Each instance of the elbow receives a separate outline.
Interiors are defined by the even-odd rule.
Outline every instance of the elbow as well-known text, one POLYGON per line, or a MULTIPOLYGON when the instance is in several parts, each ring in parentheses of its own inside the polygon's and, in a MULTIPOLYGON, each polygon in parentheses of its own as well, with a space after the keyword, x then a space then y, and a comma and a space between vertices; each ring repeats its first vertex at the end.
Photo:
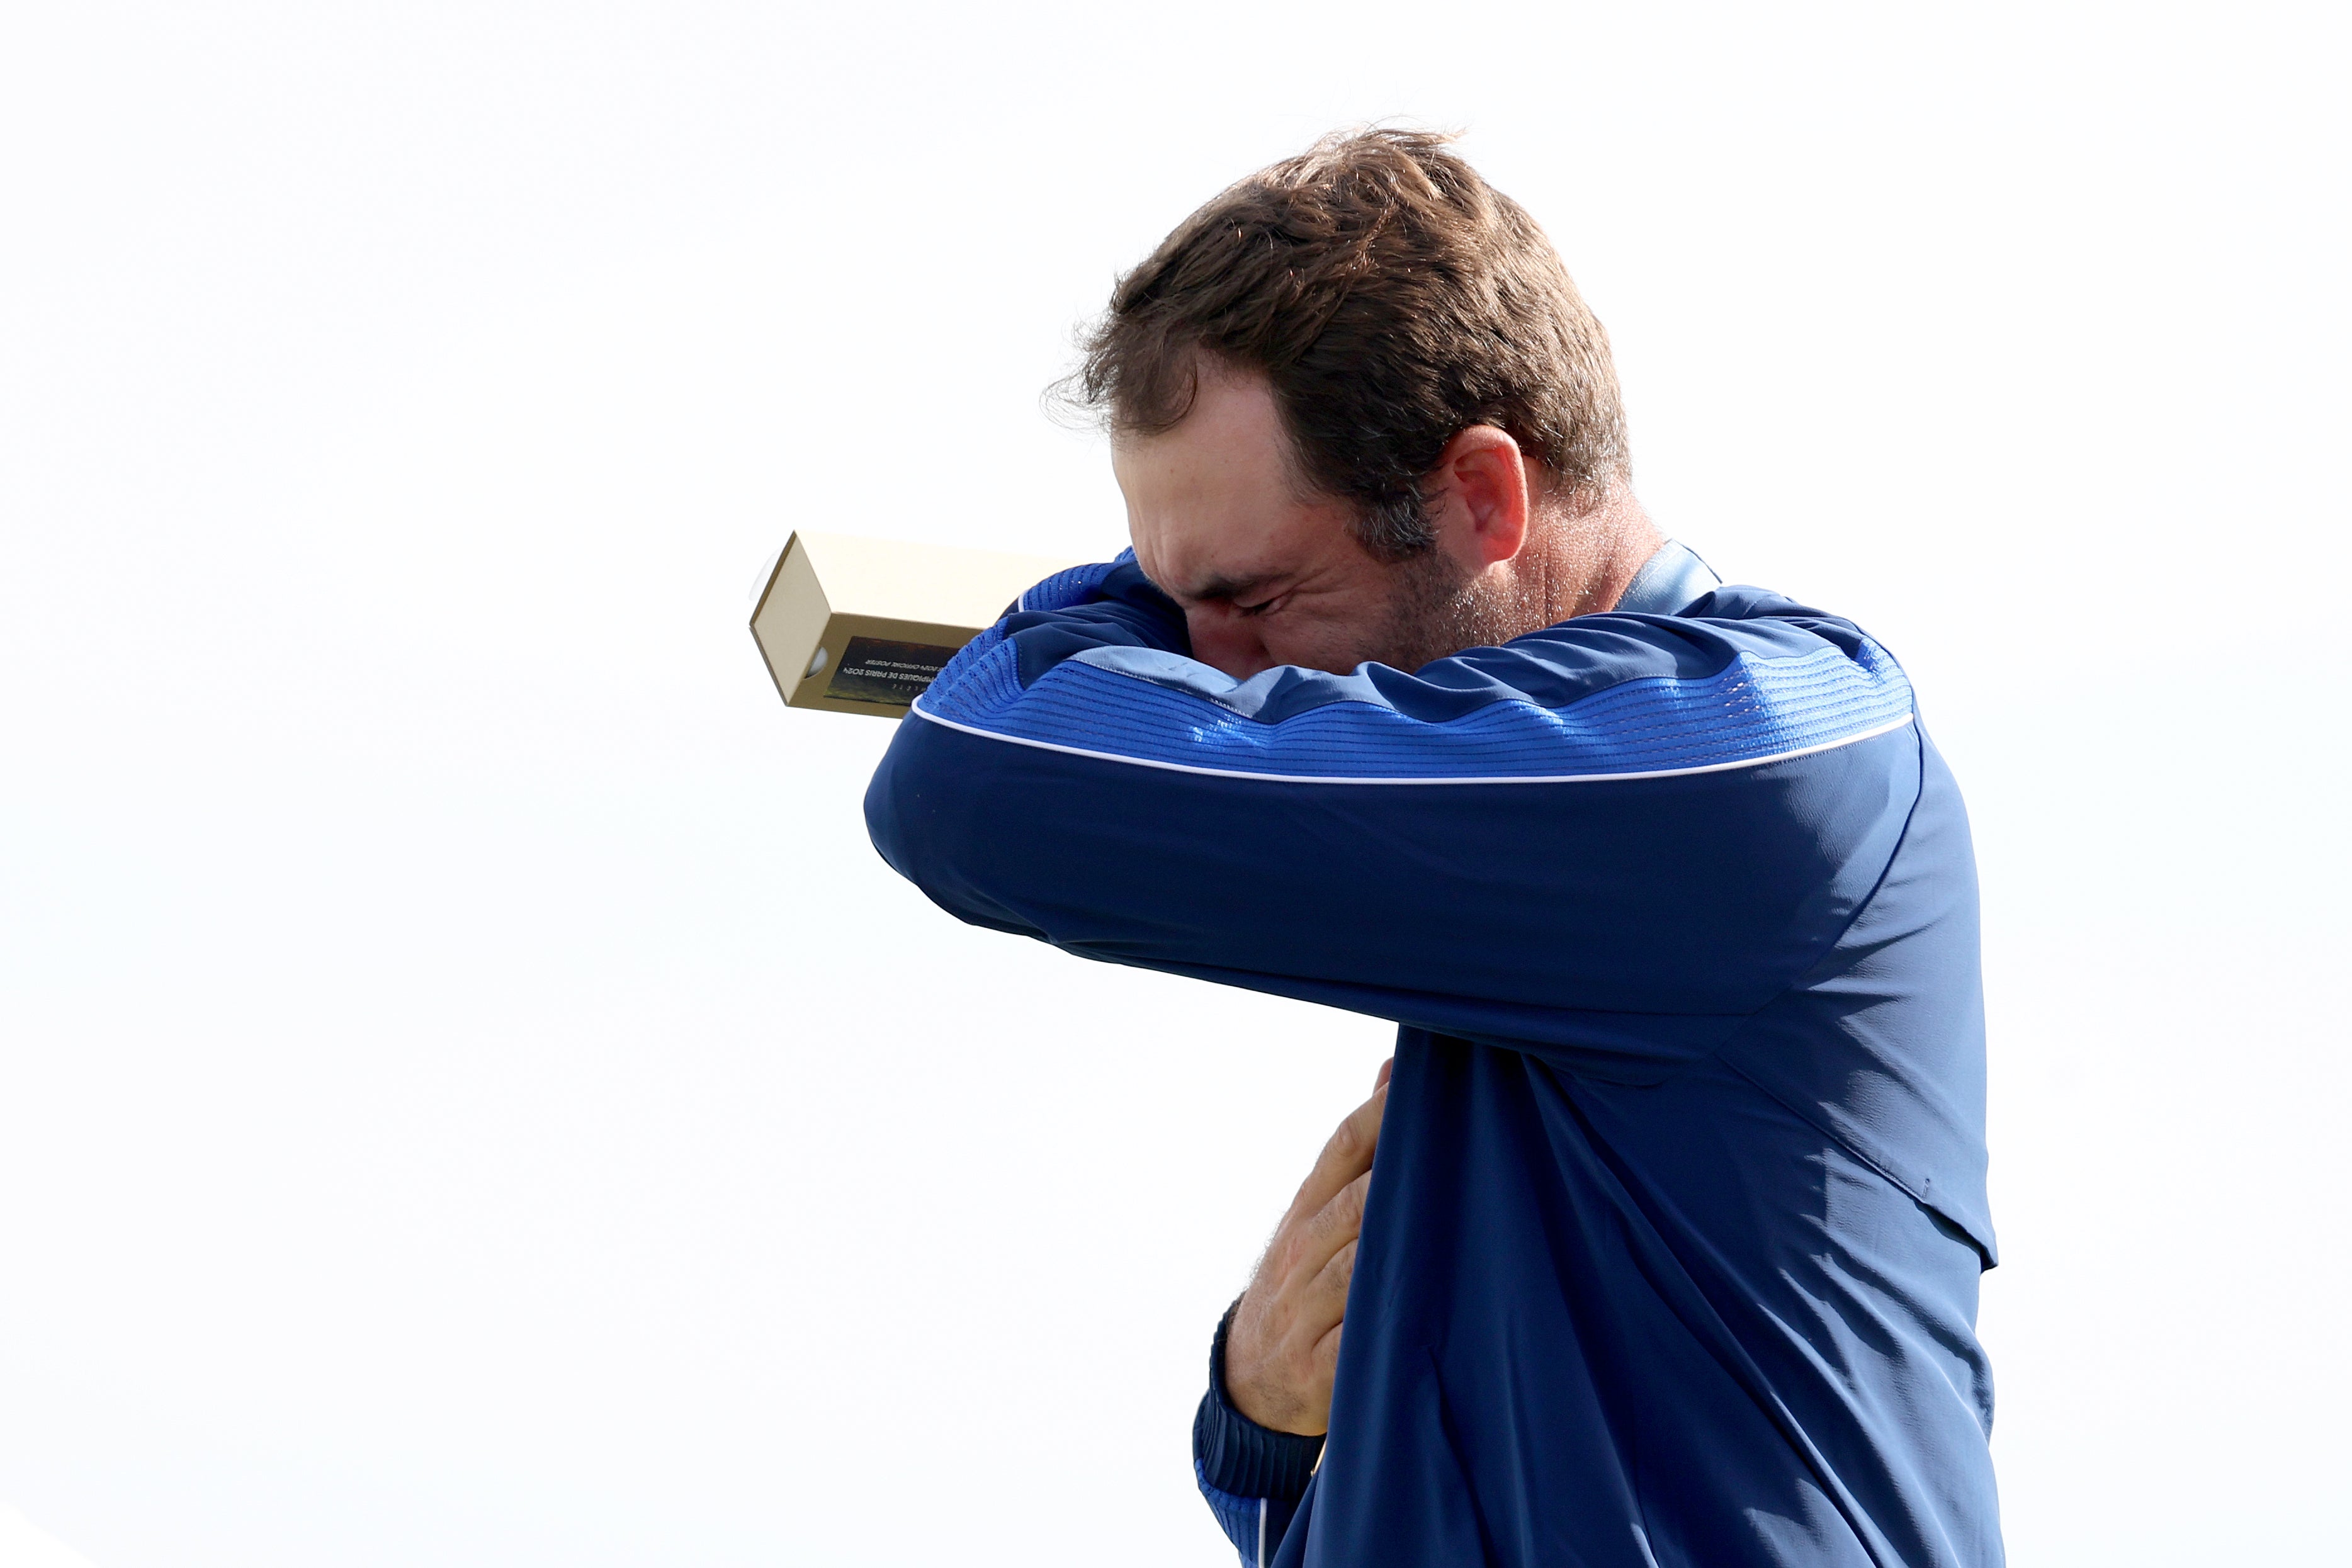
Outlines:
POLYGON ((1004 905, 983 883, 992 880, 978 871, 988 857, 982 838, 989 814, 986 800, 974 799, 973 780, 956 778, 938 727, 911 717, 905 720, 870 782, 863 803, 869 839, 883 861, 940 907, 964 923, 1031 936, 1043 935, 1004 905))
POLYGON ((929 848, 919 827, 925 794, 919 774, 903 766, 904 726, 915 721, 902 720, 902 732, 886 753, 865 793, 864 812, 870 841, 887 865, 927 892, 925 852, 929 848))

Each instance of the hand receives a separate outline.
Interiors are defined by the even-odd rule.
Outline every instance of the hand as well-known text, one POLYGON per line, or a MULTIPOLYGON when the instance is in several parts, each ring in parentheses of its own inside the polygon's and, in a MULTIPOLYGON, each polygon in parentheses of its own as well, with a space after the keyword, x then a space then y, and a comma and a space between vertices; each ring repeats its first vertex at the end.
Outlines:
POLYGON ((1393 1061, 1381 1064, 1371 1097, 1347 1117, 1328 1140, 1275 1234, 1234 1312, 1227 1336, 1224 1368, 1227 1397, 1249 1419, 1272 1429, 1309 1436, 1326 1432, 1343 1318, 1368 1186, 1393 1061))

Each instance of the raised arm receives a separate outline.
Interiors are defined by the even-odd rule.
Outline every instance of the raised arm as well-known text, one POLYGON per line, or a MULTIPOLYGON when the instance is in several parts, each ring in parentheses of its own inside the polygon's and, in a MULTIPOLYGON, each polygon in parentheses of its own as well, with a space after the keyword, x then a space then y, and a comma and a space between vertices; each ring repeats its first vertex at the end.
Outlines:
POLYGON ((902 726, 866 797, 868 825, 884 858, 960 919, 1046 940, 1069 951, 1314 1000, 1465 1038, 1531 1045, 1588 1071, 1647 1077, 1706 1050, 1809 967, 1864 899, 1895 845, 1919 779, 1908 685, 1893 660, 1853 626, 1753 589, 1723 589, 1680 617, 1593 615, 1406 674, 1370 664, 1344 677, 1285 665, 1239 683, 1187 656, 1182 617, 1125 559, 1051 580, 956 658, 902 726))

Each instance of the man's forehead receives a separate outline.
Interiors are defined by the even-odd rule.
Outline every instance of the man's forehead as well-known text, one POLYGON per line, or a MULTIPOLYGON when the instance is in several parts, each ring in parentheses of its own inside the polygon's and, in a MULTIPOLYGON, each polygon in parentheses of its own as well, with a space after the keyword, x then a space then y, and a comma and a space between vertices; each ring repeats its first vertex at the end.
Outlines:
POLYGON ((1284 485, 1251 485, 1244 480, 1229 486, 1199 486, 1174 493, 1131 487, 1129 494, 1130 531, 1139 558, 1156 583, 1181 599, 1203 600, 1243 598, 1296 575, 1316 553, 1328 525, 1316 507, 1299 502, 1284 485))
POLYGON ((1290 477, 1289 441, 1271 390, 1264 378, 1221 371, 1199 375, 1191 405, 1174 425, 1150 434, 1123 433, 1113 437, 1113 460, 1124 477, 1129 473, 1159 488, 1181 491, 1204 489, 1236 481, 1253 484, 1290 477))
POLYGON ((1139 511, 1130 516, 1138 556, 1155 582, 1177 597, 1189 600, 1217 600, 1244 597, 1286 575, 1286 557, 1297 555, 1297 548, 1284 549, 1289 532, 1269 515, 1185 509, 1170 516, 1153 517, 1139 511))
POLYGON ((1139 559, 1157 583, 1181 599, 1205 600, 1244 597, 1295 572, 1303 554, 1311 551, 1321 508, 1303 500, 1291 467, 1287 436, 1264 378, 1213 370, 1201 375, 1192 406, 1176 425, 1160 434, 1119 435, 1113 442, 1113 465, 1129 505, 1130 529, 1139 559))

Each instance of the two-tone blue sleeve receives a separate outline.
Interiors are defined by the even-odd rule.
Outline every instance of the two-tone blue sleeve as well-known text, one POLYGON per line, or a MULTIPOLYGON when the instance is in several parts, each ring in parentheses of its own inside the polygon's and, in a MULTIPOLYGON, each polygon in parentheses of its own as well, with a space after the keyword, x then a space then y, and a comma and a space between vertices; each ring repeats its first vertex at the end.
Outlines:
POLYGON ((1920 777, 1909 685, 1893 659, 1851 624, 1753 589, 1719 590, 1678 616, 1598 614, 1405 673, 1370 664, 1345 676, 1286 666, 1238 682, 1189 657, 1181 614, 1125 559, 1045 583, 950 664, 900 727, 867 792, 868 829, 886 860, 960 919, 1048 941, 1068 951, 1334 1005, 1449 1035, 1534 1046, 1579 1069, 1643 1078, 1706 1052, 1809 967, 1865 897, 1893 850, 1920 777))
POLYGON ((1229 1308, 1219 1324, 1212 1343, 1208 1389, 1199 1406, 1193 1429, 1193 1458, 1197 1483, 1214 1517, 1237 1549, 1244 1568, 1263 1568, 1271 1562, 1300 1504, 1320 1457, 1325 1439, 1273 1430, 1253 1422, 1231 1403, 1224 1382, 1224 1354, 1234 1309, 1229 1308))

